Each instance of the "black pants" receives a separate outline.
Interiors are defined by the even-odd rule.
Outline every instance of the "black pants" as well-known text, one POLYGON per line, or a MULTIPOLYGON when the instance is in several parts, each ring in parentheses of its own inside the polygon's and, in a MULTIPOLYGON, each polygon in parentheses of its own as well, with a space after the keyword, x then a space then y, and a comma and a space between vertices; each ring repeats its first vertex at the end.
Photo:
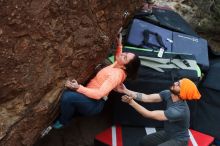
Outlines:
POLYGON ((174 139, 170 139, 168 135, 166 134, 164 130, 163 130, 152 134, 144 136, 141 140, 139 144, 139 146, 187 146, 188 144, 188 142, 186 141, 179 141, 174 139))

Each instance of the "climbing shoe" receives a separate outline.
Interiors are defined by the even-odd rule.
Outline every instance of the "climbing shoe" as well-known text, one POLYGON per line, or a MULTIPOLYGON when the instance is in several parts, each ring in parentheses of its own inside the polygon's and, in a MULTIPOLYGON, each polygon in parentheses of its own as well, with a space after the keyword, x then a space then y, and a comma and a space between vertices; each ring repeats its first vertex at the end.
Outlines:
POLYGON ((54 130, 55 129, 59 129, 63 127, 63 123, 62 125, 58 119, 53 125, 54 130))

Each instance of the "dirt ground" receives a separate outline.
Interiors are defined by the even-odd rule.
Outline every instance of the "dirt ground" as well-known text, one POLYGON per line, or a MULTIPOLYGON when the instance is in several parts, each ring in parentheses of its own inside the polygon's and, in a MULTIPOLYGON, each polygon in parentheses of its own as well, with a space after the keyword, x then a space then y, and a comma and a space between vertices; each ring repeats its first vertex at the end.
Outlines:
POLYGON ((112 117, 110 105, 107 103, 103 111, 103 112, 98 115, 91 117, 78 117, 74 119, 71 123, 63 128, 59 129, 53 129, 46 135, 42 138, 38 139, 38 141, 33 145, 36 146, 92 146, 94 145, 94 141, 95 135, 99 133, 112 125, 112 117))

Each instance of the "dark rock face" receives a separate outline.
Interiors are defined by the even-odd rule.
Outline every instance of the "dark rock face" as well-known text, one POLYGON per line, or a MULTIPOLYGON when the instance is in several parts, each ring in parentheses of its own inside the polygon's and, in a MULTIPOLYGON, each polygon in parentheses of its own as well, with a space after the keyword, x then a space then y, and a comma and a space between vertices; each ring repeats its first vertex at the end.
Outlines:
MULTIPOLYGON (((117 31, 125 21, 124 18, 124 12, 128 11, 130 14, 141 5, 142 0, 21 0, 0 0, 0 84, 0 145, 11 146, 32 145, 40 135, 40 132, 51 123, 58 113, 59 101, 59 95, 63 88, 64 81, 68 78, 75 78, 81 83, 87 80, 94 70, 95 65, 103 60, 106 56, 110 47, 116 36, 117 31)), ((186 18, 197 30, 216 34, 207 35, 213 42, 219 42, 220 3, 216 0, 211 1, 205 0, 183 0, 179 1, 173 0, 155 0, 155 4, 162 4, 170 6, 186 18)), ((218 43, 215 47, 219 48, 218 43)))
POLYGON ((9 146, 32 145, 39 136, 41 131, 53 120, 57 112, 59 100, 59 94, 63 87, 63 82, 68 78, 74 78, 81 82, 85 81, 93 71, 96 64, 102 61, 106 56, 117 31, 123 22, 123 13, 126 11, 133 11, 139 5, 141 1, 125 0, 120 1, 112 0, 46 0, 25 0, 21 1, 15 0, 0 0, 0 83, 0 145, 9 146))

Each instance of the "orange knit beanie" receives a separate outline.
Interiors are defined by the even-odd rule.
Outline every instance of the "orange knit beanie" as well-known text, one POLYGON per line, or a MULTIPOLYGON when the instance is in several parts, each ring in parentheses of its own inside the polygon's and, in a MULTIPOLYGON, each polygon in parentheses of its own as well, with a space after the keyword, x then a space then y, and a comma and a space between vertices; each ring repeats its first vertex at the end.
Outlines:
POLYGON ((195 84, 190 80, 186 78, 184 78, 180 80, 180 98, 183 100, 197 100, 201 98, 201 95, 198 90, 195 84))

